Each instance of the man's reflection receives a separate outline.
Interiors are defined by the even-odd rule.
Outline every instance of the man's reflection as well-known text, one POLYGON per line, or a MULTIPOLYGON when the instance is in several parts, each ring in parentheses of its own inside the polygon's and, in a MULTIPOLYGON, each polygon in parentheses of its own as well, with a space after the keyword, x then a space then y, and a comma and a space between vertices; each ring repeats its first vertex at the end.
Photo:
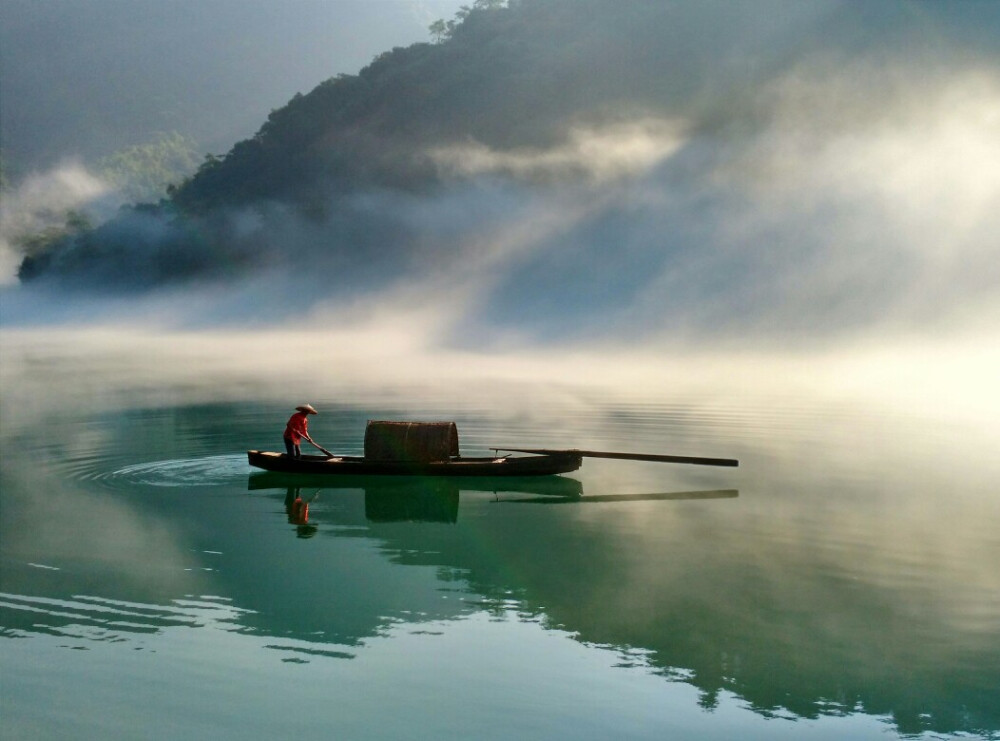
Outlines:
POLYGON ((319 489, 307 500, 303 499, 299 487, 287 487, 284 503, 289 523, 296 526, 297 538, 309 538, 314 536, 318 530, 317 526, 308 523, 309 511, 309 505, 319 496, 319 489))

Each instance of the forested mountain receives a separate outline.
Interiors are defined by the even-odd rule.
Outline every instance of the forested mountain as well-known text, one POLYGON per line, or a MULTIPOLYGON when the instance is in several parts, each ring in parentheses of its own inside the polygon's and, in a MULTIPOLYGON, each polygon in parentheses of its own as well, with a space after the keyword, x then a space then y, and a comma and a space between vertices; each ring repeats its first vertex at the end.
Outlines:
MULTIPOLYGON (((359 286, 358 275, 398 276, 415 265, 467 258, 475 243, 515 211, 522 218, 536 199, 547 199, 554 211, 601 205, 535 241, 533 269, 510 273, 495 291, 516 307, 542 270, 569 270, 612 252, 630 272, 604 272, 600 289, 588 284, 590 306, 638 295, 656 274, 679 300, 696 289, 676 266, 687 256, 717 254, 713 285, 721 297, 733 294, 726 277, 761 270, 762 280, 782 280, 747 262, 757 242, 789 246, 805 232, 798 218, 850 207, 846 200, 800 208, 781 225, 747 213, 746 200, 792 176, 814 190, 783 183, 790 194, 817 193, 827 159, 804 166, 805 158, 825 152, 824 141, 862 142, 863 135, 920 109, 912 101, 926 95, 936 110, 955 70, 995 68, 1000 13, 995 4, 963 3, 963 11, 935 2, 853 3, 787 0, 668 2, 657 0, 477 0, 454 20, 432 25, 435 41, 387 51, 356 75, 338 75, 271 113, 257 133, 221 157, 209 156, 194 176, 172 188, 166 201, 132 207, 95 229, 79 229, 45 245, 33 244, 20 269, 21 280, 131 289, 190 279, 225 279, 257 269, 302 270, 334 287, 359 286), (639 186, 649 192, 654 177, 658 207, 637 196, 639 186), (638 184, 625 201, 621 189, 630 177, 638 184), (748 229, 737 238, 731 232, 738 221, 748 229)), ((573 298, 534 285, 564 308, 573 298)), ((826 245, 801 243, 800 253, 814 255, 826 245)))
POLYGON ((433 183, 440 174, 426 154, 433 148, 470 140, 495 149, 551 146, 564 136, 568 125, 578 121, 593 125, 645 116, 675 115, 696 103, 710 82, 698 56, 711 55, 720 67, 730 66, 732 73, 719 84, 730 86, 752 82, 754 65, 772 63, 757 34, 743 35, 748 24, 758 23, 765 5, 730 9, 727 19, 692 37, 685 13, 695 9, 647 0, 616 3, 600 0, 526 0, 508 8, 499 2, 478 2, 439 44, 423 43, 386 52, 356 76, 341 75, 274 112, 253 139, 239 143, 225 159, 210 162, 174 195, 175 204, 194 209, 276 198, 305 203, 325 199, 329 188, 339 191, 362 187, 421 188, 433 183))
MULTIPOLYGON (((471 142, 502 150, 553 145, 575 121, 594 125, 646 116, 674 115, 705 100, 709 85, 723 85, 738 93, 738 86, 750 84, 756 68, 774 63, 763 40, 773 24, 778 31, 795 21, 796 11, 786 3, 776 3, 794 18, 774 24, 763 4, 739 8, 719 2, 723 17, 710 24, 703 23, 704 9, 693 4, 676 6, 652 0, 619 3, 606 0, 525 0, 511 4, 481 0, 438 30, 438 43, 423 43, 387 51, 357 75, 338 75, 273 112, 254 137, 239 143, 224 157, 208 156, 197 174, 171 192, 169 202, 132 209, 96 230, 70 236, 47 250, 28 255, 20 272, 25 280, 51 273, 86 280, 91 270, 136 285, 220 270, 228 272, 269 253, 269 245, 248 244, 219 219, 223 209, 284 203, 317 220, 337 209, 337 197, 377 187, 419 192, 440 182, 443 168, 428 154, 438 147, 471 142), (727 68, 724 79, 707 77, 727 68), (691 21, 702 24, 692 35, 691 21)), ((338 244, 332 249, 361 249, 363 245, 338 244)), ((815 7, 801 15, 814 21, 815 7)))

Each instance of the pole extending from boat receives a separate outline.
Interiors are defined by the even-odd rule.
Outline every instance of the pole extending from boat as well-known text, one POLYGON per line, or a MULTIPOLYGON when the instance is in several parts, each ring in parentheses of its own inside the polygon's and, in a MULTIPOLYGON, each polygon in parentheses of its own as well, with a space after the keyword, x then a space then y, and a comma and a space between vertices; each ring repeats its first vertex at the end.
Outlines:
POLYGON ((500 447, 492 447, 493 450, 545 455, 572 454, 586 457, 657 462, 678 463, 700 465, 735 467, 739 465, 738 460, 734 459, 664 455, 597 451, 593 451, 573 449, 562 450, 550 449, 531 449, 500 447))
POLYGON ((311 438, 305 437, 307 441, 322 452, 329 458, 334 458, 335 454, 332 453, 318 444, 314 442, 311 438))

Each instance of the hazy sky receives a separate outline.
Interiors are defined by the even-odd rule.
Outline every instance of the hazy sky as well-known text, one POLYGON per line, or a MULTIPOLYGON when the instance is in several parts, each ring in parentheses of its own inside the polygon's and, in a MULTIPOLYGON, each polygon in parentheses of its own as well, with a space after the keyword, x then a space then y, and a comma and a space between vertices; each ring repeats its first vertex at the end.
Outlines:
POLYGON ((295 93, 306 93, 322 81, 340 73, 354 74, 384 50, 431 39, 426 27, 436 19, 453 17, 463 0, 141 0, 0 0, 0 140, 6 165, 19 172, 55 166, 60 159, 73 156, 100 157, 128 145, 149 142, 155 132, 177 130, 196 139, 206 152, 221 153, 257 130, 272 109, 283 106, 295 93))

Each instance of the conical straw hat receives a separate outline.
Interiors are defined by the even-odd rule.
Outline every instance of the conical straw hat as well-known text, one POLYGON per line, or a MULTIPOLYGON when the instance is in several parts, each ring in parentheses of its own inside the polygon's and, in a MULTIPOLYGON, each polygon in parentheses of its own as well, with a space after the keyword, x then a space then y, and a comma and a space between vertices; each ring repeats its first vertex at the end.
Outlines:
POLYGON ((308 414, 318 414, 317 410, 313 406, 309 404, 305 404, 296 407, 295 409, 298 411, 307 413, 308 414))

